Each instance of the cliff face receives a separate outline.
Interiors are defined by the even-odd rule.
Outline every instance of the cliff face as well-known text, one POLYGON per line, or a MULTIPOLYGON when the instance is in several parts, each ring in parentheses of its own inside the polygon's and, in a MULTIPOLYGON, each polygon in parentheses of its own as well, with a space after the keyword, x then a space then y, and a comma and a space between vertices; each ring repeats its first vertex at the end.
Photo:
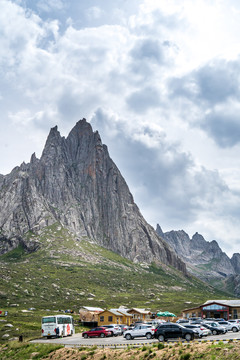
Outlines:
POLYGON ((4 253, 21 244, 30 251, 36 250, 39 245, 31 239, 30 234, 37 233, 45 227, 57 222, 73 232, 77 239, 86 238, 123 256, 137 262, 145 262, 149 263, 153 261, 171 265, 185 273, 186 269, 185 265, 168 245, 144 219, 135 203, 126 183, 120 172, 110 157, 106 146, 102 144, 101 139, 98 132, 93 132, 90 124, 84 119, 78 122, 69 134, 67 138, 61 137, 57 127, 52 128, 47 139, 41 158, 37 159, 34 153, 29 164, 24 163, 19 167, 14 168, 10 174, 0 177, 0 253, 4 253))
POLYGON ((205 281, 210 281, 211 283, 215 283, 215 286, 223 289, 224 287, 229 288, 233 288, 236 296, 240 296, 240 254, 237 253, 233 255, 231 259, 221 249, 215 240, 209 242, 205 240, 203 236, 197 233, 193 235, 192 239, 190 239, 189 235, 182 230, 176 231, 171 231, 164 233, 159 225, 157 225, 156 231, 174 250, 183 260, 186 264, 188 271, 194 275, 205 281))
POLYGON ((240 254, 238 253, 234 253, 231 259, 231 263, 234 269, 237 274, 240 274, 240 254))

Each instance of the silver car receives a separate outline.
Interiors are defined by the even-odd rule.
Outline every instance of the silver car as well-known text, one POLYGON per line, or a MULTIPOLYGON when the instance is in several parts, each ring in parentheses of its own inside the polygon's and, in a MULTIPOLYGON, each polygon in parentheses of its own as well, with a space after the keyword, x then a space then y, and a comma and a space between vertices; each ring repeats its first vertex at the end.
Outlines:
POLYGON ((210 335, 211 333, 211 331, 210 330, 205 328, 203 325, 199 324, 200 325, 196 324, 180 324, 186 328, 192 329, 198 336, 200 338, 204 336, 210 335))
POLYGON ((124 337, 126 340, 130 340, 135 338, 138 337, 146 337, 147 339, 151 339, 153 336, 155 332, 155 327, 152 325, 142 324, 140 324, 136 326, 132 329, 124 332, 124 337))
POLYGON ((227 330, 229 331, 238 332, 240 329, 240 324, 234 322, 224 321, 218 321, 219 325, 226 327, 227 330))

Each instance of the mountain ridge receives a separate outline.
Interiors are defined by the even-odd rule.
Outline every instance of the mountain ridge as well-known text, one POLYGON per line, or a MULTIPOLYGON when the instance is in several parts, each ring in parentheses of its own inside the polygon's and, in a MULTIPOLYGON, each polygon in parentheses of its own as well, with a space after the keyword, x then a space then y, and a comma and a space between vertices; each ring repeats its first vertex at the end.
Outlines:
POLYGON ((186 267, 184 263, 162 238, 158 236, 152 226, 148 224, 141 214, 125 181, 117 167, 110 157, 106 145, 102 144, 98 131, 93 132, 91 125, 84 119, 78 121, 66 138, 61 136, 57 126, 51 128, 40 159, 33 153, 28 164, 22 163, 19 167, 15 167, 10 174, 0 177, 0 206, 2 210, 0 214, 0 254, 6 253, 21 244, 29 251, 34 251, 40 246, 31 235, 39 232, 46 227, 58 222, 76 235, 76 240, 86 238, 135 262, 156 262, 172 266, 186 274, 186 267))
POLYGON ((187 269, 190 273, 198 277, 204 281, 207 281, 217 286, 224 286, 229 287, 234 284, 234 292, 238 297, 240 294, 239 289, 240 285, 239 281, 240 269, 240 254, 236 253, 230 259, 225 252, 223 252, 216 240, 206 241, 202 235, 197 232, 190 238, 188 234, 183 230, 163 232, 159 224, 157 224, 156 231, 160 236, 168 242, 168 243, 183 260, 186 263, 187 269), (216 284, 220 281, 219 285, 216 284))

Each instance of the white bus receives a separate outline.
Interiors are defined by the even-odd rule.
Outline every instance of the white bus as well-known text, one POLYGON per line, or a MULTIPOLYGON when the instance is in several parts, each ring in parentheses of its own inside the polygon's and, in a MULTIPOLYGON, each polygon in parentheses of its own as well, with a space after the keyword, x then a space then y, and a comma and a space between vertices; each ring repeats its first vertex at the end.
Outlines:
POLYGON ((75 333, 74 326, 74 321, 72 316, 66 315, 56 315, 52 316, 46 316, 42 318, 42 336, 50 338, 48 337, 54 336, 58 337, 63 336, 70 336, 74 334, 75 333))

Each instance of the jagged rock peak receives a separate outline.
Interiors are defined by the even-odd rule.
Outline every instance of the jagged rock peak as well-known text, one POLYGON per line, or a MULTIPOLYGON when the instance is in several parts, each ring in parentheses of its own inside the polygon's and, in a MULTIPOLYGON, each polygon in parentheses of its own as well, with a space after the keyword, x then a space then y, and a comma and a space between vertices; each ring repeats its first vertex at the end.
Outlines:
POLYGON ((170 265, 186 273, 186 267, 184 263, 169 246, 154 230, 146 221, 141 214, 125 181, 118 168, 109 156, 106 146, 102 144, 99 132, 93 132, 91 125, 84 118, 77 122, 66 138, 61 136, 56 125, 51 129, 41 156, 37 162, 34 154, 31 158, 31 163, 24 166, 28 170, 26 174, 21 175, 21 168, 17 168, 9 175, 0 180, 1 191, 0 206, 2 210, 0 214, 0 225, 2 237, 6 240, 0 244, 0 253, 7 251, 6 241, 16 240, 12 241, 14 248, 20 241, 27 246, 29 232, 40 231, 44 228, 57 223, 69 230, 79 239, 88 239, 121 255, 134 261, 151 263, 153 261, 170 265))
POLYGON ((205 246, 206 242, 206 241, 202 235, 197 232, 192 236, 192 240, 195 246, 200 247, 201 247, 205 246))
POLYGON ((40 159, 37 159, 35 152, 31 155, 30 163, 33 164, 34 164, 40 159))
POLYGON ((159 236, 163 237, 164 235, 163 231, 162 230, 162 229, 159 224, 157 224, 156 231, 159 236))
POLYGON ((235 271, 236 271, 236 273, 240 274, 240 254, 238 253, 234 253, 231 259, 231 262, 233 266, 235 271))

